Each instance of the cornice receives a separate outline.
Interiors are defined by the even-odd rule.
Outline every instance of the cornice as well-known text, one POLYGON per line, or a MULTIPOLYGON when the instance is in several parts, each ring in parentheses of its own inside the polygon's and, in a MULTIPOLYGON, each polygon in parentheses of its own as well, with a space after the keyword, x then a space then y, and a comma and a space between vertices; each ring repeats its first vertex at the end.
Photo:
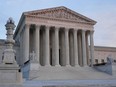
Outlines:
POLYGON ((116 52, 116 47, 111 47, 99 46, 94 46, 96 52, 97 51, 101 51, 108 52, 108 51, 112 52, 116 52))
POLYGON ((44 19, 57 21, 68 22, 74 23, 78 23, 85 24, 94 25, 94 22, 84 22, 72 20, 66 19, 61 18, 63 19, 49 17, 43 16, 37 16, 29 15, 25 15, 26 18, 32 18, 40 20, 38 19, 44 19))

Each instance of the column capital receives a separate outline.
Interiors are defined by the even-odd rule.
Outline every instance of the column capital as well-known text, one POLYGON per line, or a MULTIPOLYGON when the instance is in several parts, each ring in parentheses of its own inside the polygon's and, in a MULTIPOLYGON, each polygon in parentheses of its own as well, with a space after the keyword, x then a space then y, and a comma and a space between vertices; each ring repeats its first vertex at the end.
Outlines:
POLYGON ((65 28, 65 32, 68 32, 70 30, 67 28, 65 28))
POLYGON ((25 24, 24 26, 26 27, 30 27, 31 24, 25 24))
POLYGON ((82 28, 82 32, 86 32, 88 30, 83 30, 82 28))
POLYGON ((55 27, 55 31, 59 31, 60 27, 56 27, 55 25, 54 29, 55 27))
POLYGON ((35 24, 36 28, 40 29, 41 25, 36 25, 35 24))
POLYGON ((94 32, 94 30, 90 30, 90 34, 93 34, 94 32))
POLYGON ((64 27, 64 29, 68 31, 69 30, 72 28, 64 27))
POLYGON ((73 29, 74 32, 77 32, 79 30, 77 29, 73 29))
POLYGON ((45 25, 46 30, 47 29, 50 29, 51 26, 45 25))

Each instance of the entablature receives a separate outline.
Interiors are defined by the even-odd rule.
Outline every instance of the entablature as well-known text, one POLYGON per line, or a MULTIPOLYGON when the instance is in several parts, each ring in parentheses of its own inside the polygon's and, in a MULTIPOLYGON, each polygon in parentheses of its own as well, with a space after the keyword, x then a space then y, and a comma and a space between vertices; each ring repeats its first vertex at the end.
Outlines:
POLYGON ((88 23, 83 22, 71 21, 64 20, 58 19, 54 19, 45 17, 41 17, 37 16, 39 17, 27 16, 26 15, 25 20, 26 18, 25 23, 30 24, 42 25, 51 26, 61 27, 70 28, 82 29, 91 30, 93 29, 93 25, 88 23))

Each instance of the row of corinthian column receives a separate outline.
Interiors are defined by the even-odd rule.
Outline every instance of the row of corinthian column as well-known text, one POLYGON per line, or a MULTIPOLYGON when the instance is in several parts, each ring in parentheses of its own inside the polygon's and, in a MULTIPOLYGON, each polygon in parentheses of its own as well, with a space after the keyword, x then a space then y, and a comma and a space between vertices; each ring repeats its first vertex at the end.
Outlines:
MULTIPOLYGON (((87 56, 89 52, 86 51, 89 51, 86 46, 88 46, 85 44, 88 44, 86 40, 86 30, 81 30, 81 38, 80 42, 81 40, 81 45, 77 45, 79 44, 78 40, 79 41, 77 37, 78 35, 78 29, 73 29, 73 44, 74 48, 73 48, 74 66, 79 66, 79 52, 77 51, 81 50, 82 52, 82 60, 83 66, 87 66, 87 56), (81 47, 78 46, 82 46, 82 48, 83 49, 78 49, 81 48, 81 47)), ((54 43, 53 48, 54 61, 53 61, 55 65, 55 66, 59 66, 60 64, 60 58, 59 53, 60 55, 59 48, 60 48, 59 45, 59 33, 60 27, 55 27, 54 30, 54 41, 55 39, 54 43)), ((45 66, 49 66, 50 64, 50 43, 49 45, 50 41, 50 26, 45 26, 45 41, 44 45, 45 43, 44 52, 44 60, 45 66)), ((29 60, 30 44, 29 46, 30 40, 29 42, 30 38, 30 25, 26 24, 24 30, 24 42, 25 44, 23 52, 23 61, 25 62, 29 60)), ((70 51, 69 42, 69 32, 70 28, 64 28, 64 50, 65 56, 64 54, 65 60, 65 65, 70 65, 70 55, 69 57, 70 52, 69 49, 70 51)), ((35 53, 37 61, 40 63, 40 30, 41 25, 36 25, 35 28, 35 44, 34 42, 35 48, 35 53)), ((92 30, 90 31, 89 29, 90 39, 90 58, 88 59, 91 59, 91 66, 93 66, 94 60, 94 47, 93 36, 93 32, 92 30)))

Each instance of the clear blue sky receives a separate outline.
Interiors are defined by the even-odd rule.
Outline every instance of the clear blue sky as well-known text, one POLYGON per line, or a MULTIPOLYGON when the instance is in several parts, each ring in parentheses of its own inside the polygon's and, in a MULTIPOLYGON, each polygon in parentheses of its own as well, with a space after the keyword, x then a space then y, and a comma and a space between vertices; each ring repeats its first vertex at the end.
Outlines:
POLYGON ((14 19, 16 26, 18 22, 22 13, 23 12, 28 11, 41 9, 60 6, 65 6, 79 13, 84 15, 97 21, 97 23, 94 28, 95 30, 94 37, 94 41, 95 45, 104 46, 115 46, 116 48, 116 0, 0 0, 0 39, 5 39, 6 37, 6 31, 4 26, 6 22, 9 17, 13 17, 13 19, 14 19))

